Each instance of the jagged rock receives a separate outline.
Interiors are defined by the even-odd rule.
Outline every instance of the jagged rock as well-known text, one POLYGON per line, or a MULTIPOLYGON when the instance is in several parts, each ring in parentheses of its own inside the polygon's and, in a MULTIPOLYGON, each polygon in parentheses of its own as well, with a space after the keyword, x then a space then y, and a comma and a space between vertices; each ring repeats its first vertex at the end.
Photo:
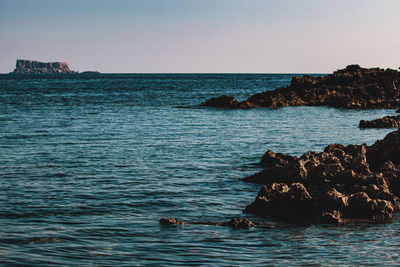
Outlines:
POLYGON ((297 159, 297 157, 285 154, 280 153, 276 153, 271 150, 268 150, 264 155, 262 158, 261 163, 263 166, 268 167, 280 167, 286 165, 290 162, 291 162, 297 159))
POLYGON ((266 169, 254 175, 243 179, 245 181, 261 183, 265 185, 259 192, 254 202, 246 207, 245 212, 265 217, 270 217, 297 223, 331 223, 340 224, 350 220, 360 220, 374 222, 389 222, 392 218, 392 213, 399 210, 400 180, 400 129, 389 134, 383 139, 370 146, 364 145, 350 145, 346 146, 338 144, 328 146, 320 153, 310 151, 299 157, 268 151, 261 160, 266 169))
POLYGON ((377 119, 370 121, 361 120, 359 124, 359 127, 362 128, 400 128, 400 115, 396 116, 386 116, 382 118, 377 119))
POLYGON ((264 186, 260 191, 255 201, 246 207, 245 212, 247 212, 263 216, 269 216, 288 221, 299 223, 303 223, 305 218, 311 216, 315 212, 314 208, 315 204, 303 184, 299 183, 294 183, 289 186, 283 183, 274 183, 268 186, 264 186))
POLYGON ((345 69, 339 70, 330 75, 317 77, 306 75, 301 77, 297 76, 292 78, 291 84, 288 86, 256 94, 242 102, 229 98, 228 101, 219 101, 217 106, 214 101, 206 101, 200 105, 204 106, 235 108, 252 108, 263 107, 276 108, 286 106, 328 106, 340 108, 356 109, 375 108, 392 108, 400 106, 400 72, 389 69, 372 68, 370 69, 362 68, 358 65, 349 65, 345 69))
POLYGON ((400 131, 398 130, 390 133, 382 140, 376 141, 373 145, 368 148, 367 156, 369 165, 374 170, 378 170, 383 167, 386 162, 391 162, 396 165, 400 164, 400 131))
POLYGON ((328 212, 323 212, 321 216, 321 223, 328 224, 334 224, 339 225, 344 223, 343 216, 342 212, 335 210, 328 212))
POLYGON ((47 63, 29 60, 17 60, 16 63, 16 67, 14 71, 11 73, 16 74, 69 74, 78 73, 69 69, 69 63, 67 62, 49 62, 47 63))
POLYGON ((325 193, 320 199, 321 200, 323 205, 327 207, 327 209, 342 209, 348 207, 348 197, 343 194, 339 192, 334 188, 332 188, 332 189, 325 193))

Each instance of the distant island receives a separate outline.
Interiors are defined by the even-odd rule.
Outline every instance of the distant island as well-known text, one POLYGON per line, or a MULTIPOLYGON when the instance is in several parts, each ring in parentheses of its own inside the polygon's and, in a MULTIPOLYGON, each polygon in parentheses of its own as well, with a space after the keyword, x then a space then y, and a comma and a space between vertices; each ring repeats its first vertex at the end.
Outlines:
POLYGON ((13 74, 74 74, 78 73, 78 72, 70 70, 68 62, 42 62, 30 60, 22 60, 20 59, 16 61, 16 67, 12 73, 13 74))
POLYGON ((79 73, 78 71, 74 71, 69 68, 69 62, 42 62, 30 60, 26 60, 18 59, 16 62, 16 66, 12 73, 10 72, 11 75, 55 75, 53 74, 62 75, 72 75, 77 74, 85 76, 89 76, 98 75, 102 73, 95 71, 87 71, 79 73))

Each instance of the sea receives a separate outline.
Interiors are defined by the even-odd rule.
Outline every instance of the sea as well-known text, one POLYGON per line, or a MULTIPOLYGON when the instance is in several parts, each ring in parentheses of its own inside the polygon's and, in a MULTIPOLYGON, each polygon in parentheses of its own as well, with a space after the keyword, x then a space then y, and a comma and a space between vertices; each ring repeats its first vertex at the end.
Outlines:
POLYGON ((310 150, 319 152, 329 144, 372 144, 386 135, 392 129, 358 129, 359 121, 395 114, 395 110, 346 110, 327 107, 286 107, 274 109, 265 108, 244 110, 198 107, 200 103, 209 98, 225 94, 244 100, 255 93, 288 85, 295 74, 104 74, 92 76, 36 77, 19 77, 4 75, 0 76, 0 266, 253 266, 400 265, 400 218, 396 214, 391 224, 316 225, 300 226, 256 217, 242 212, 255 198, 262 185, 243 182, 239 179, 261 170, 260 159, 267 150, 300 155, 310 150), (227 227, 204 225, 161 226, 158 221, 163 217, 171 217, 186 221, 202 221, 223 222, 235 217, 245 217, 262 222, 267 227, 236 230, 227 227))

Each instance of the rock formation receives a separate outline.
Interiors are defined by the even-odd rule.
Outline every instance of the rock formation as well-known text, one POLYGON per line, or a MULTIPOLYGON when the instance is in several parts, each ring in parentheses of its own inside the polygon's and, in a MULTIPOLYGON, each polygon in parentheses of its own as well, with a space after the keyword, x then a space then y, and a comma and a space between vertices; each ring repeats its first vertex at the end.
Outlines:
POLYGON ((400 183, 400 129, 390 133, 383 139, 370 146, 364 145, 350 145, 346 146, 338 144, 328 146, 320 153, 310 151, 299 157, 268 151, 264 156, 261 163, 266 169, 249 177, 244 177, 244 181, 264 184, 253 203, 247 206, 245 211, 259 216, 274 218, 299 224, 318 223, 330 223, 339 224, 350 221, 383 222, 389 222, 392 218, 392 214, 399 209, 400 183))
POLYGON ((73 74, 78 72, 73 71, 69 69, 69 63, 65 62, 51 62, 47 63, 35 61, 27 60, 17 60, 16 63, 16 67, 12 74, 73 74))
POLYGON ((232 108, 252 108, 263 107, 276 108, 286 106, 328 106, 340 108, 356 109, 373 108, 392 108, 400 106, 400 72, 390 69, 371 68, 371 69, 362 68, 357 65, 349 65, 345 69, 339 70, 330 75, 317 77, 306 75, 293 77, 289 86, 256 94, 244 101, 240 102, 236 100, 231 96, 223 96, 210 99, 201 104, 201 106, 232 108))
POLYGON ((396 116, 386 116, 382 118, 377 119, 370 121, 361 120, 359 124, 359 127, 362 128, 400 128, 400 115, 396 116))

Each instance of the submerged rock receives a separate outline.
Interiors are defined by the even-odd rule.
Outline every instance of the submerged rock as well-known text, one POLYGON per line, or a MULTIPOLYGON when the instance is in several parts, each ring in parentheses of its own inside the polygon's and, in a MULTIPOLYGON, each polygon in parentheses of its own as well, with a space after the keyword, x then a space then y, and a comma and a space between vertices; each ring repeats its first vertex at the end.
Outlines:
POLYGON ((236 218, 233 218, 229 221, 218 224, 218 223, 215 225, 228 226, 234 229, 248 229, 254 227, 258 227, 258 223, 255 223, 246 218, 240 218, 234 217, 236 218))
POLYGON ((356 109, 375 108, 392 108, 400 106, 400 72, 390 69, 370 68, 372 69, 362 68, 358 65, 349 65, 345 69, 339 70, 330 75, 317 77, 306 75, 293 77, 290 86, 279 88, 271 91, 267 91, 253 95, 245 101, 240 102, 231 97, 224 96, 207 100, 201 106, 221 107, 230 108, 252 108, 263 107, 276 108, 286 106, 328 106, 340 108, 356 109))
POLYGON ((361 120, 359 124, 359 127, 362 128, 400 128, 400 115, 396 116, 386 116, 382 118, 377 119, 370 121, 361 120))
POLYGON ((231 221, 223 222, 202 222, 198 221, 194 222, 184 222, 177 220, 179 219, 165 217, 160 219, 160 221, 159 221, 161 225, 195 225, 195 224, 199 225, 203 225, 224 226, 228 226, 234 229, 248 229, 253 227, 257 227, 260 225, 257 223, 253 222, 246 218, 241 218, 235 217, 230 220, 231 221))
POLYGON ((393 213, 399 209, 400 183, 400 129, 389 134, 383 139, 370 146, 364 145, 350 145, 346 146, 338 144, 328 146, 320 153, 310 151, 298 157, 267 151, 263 158, 262 163, 266 168, 262 171, 243 179, 244 181, 265 184, 253 202, 246 207, 245 211, 259 216, 270 217, 294 223, 330 223, 339 224, 349 221, 361 220, 372 222, 390 222, 393 213))
POLYGON ((182 224, 180 225, 184 224, 184 223, 175 218, 173 218, 163 217, 165 218, 161 218, 159 222, 162 225, 177 225, 182 224))

